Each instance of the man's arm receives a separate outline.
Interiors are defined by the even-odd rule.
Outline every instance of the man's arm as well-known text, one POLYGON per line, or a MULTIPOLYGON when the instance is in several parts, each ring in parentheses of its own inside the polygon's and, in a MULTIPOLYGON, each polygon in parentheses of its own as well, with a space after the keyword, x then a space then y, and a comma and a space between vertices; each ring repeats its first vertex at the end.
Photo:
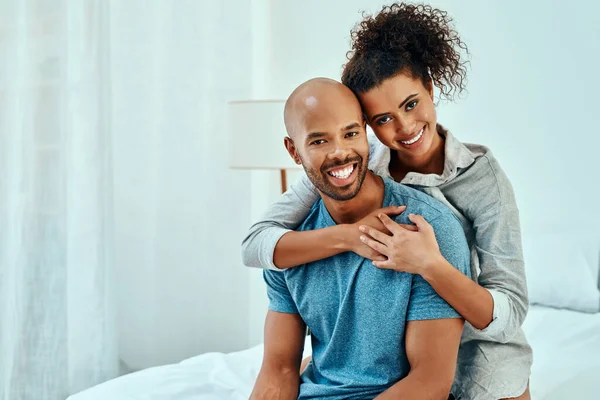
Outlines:
POLYGON ((381 400, 393 399, 398 400, 447 400, 454 380, 458 351, 464 320, 459 318, 438 319, 408 322, 405 339, 407 356, 411 367, 409 375, 375 398, 381 400))
POLYGON ((268 311, 265 324, 265 340, 263 362, 258 377, 249 400, 296 400, 299 393, 299 371, 304 344, 306 327, 299 314, 284 313, 268 311))

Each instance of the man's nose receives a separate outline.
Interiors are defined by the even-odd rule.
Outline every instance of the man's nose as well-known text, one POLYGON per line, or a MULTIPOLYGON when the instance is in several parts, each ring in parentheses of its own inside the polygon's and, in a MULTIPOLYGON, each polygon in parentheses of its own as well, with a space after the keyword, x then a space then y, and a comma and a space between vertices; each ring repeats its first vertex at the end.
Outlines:
POLYGON ((342 142, 337 142, 332 150, 332 151, 329 156, 331 158, 344 160, 350 153, 349 146, 342 142))

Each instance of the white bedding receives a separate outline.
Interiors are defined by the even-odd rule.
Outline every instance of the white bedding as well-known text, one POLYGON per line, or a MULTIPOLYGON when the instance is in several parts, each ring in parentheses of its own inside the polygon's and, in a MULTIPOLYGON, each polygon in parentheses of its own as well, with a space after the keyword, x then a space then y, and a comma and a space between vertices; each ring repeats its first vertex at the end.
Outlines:
POLYGON ((533 400, 600 400, 600 313, 588 314, 571 311, 551 309, 539 306, 532 306, 524 325, 524 329, 534 350, 534 363, 532 368, 531 387, 533 400))
MULTIPOLYGON (((600 400, 600 313, 590 314, 532 306, 524 327, 534 349, 534 363, 531 380, 532 399, 537 400, 600 400)), ((250 393, 261 362, 262 345, 247 350, 231 354, 208 353, 189 359, 177 364, 153 368, 127 375, 72 396, 67 400, 180 400, 203 399, 210 400, 247 399, 250 393)))

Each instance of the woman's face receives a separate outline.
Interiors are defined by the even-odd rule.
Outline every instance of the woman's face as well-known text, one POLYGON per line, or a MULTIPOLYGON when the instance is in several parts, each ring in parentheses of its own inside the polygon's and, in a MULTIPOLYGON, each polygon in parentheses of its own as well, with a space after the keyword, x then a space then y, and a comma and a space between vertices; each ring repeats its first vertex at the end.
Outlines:
POLYGON ((382 82, 380 86, 358 95, 369 124, 381 142, 393 150, 397 151, 402 158, 419 158, 427 155, 433 150, 440 139, 437 132, 436 112, 433 100, 433 86, 429 90, 419 78, 413 78, 409 75, 402 73, 382 82))

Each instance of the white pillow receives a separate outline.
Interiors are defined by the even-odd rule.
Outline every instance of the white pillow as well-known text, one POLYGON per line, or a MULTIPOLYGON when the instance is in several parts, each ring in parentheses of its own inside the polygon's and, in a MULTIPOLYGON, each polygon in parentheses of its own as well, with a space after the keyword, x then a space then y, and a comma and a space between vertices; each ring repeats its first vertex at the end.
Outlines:
POLYGON ((598 276, 600 265, 600 240, 597 235, 586 232, 570 232, 566 230, 560 233, 540 233, 529 237, 523 236, 523 245, 525 265, 527 275, 530 303, 591 313, 600 311, 600 294, 598 276))

